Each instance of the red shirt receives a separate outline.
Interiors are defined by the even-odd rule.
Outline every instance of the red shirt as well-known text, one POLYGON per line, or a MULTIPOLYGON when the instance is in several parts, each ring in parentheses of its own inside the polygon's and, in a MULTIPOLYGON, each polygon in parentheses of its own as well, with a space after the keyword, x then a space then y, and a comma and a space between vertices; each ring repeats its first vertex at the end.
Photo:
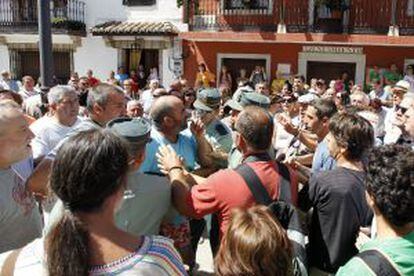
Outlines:
MULTIPOLYGON (((220 236, 224 235, 231 217, 232 208, 249 208, 255 204, 254 198, 243 178, 234 170, 229 169, 222 170, 214 174, 207 178, 205 183, 199 185, 193 186, 187 198, 187 204, 189 208, 191 216, 195 218, 201 218, 206 215, 217 212, 220 228, 220 236)), ((261 161, 248 163, 256 173, 270 195, 274 200, 278 199, 280 191, 279 186, 279 175, 277 166, 274 161, 261 161)), ((297 205, 297 197, 298 183, 296 173, 289 167, 291 178, 292 204, 297 205)))
POLYGON ((89 83, 89 85, 92 87, 94 87, 100 83, 100 82, 97 78, 93 77, 89 78, 88 77, 89 83))

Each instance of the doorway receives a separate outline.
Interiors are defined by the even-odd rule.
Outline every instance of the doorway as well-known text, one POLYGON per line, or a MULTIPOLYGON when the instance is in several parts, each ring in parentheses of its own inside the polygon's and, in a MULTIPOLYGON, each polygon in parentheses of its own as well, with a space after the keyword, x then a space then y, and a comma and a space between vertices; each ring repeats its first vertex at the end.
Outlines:
POLYGON ((159 74, 159 49, 125 49, 124 51, 125 53, 123 58, 123 62, 124 66, 128 73, 132 70, 137 70, 139 65, 143 65, 146 76, 148 76, 151 68, 157 68, 159 74))
POLYGON ((330 62, 308 61, 307 64, 307 78, 308 82, 313 78, 324 79, 327 84, 332 80, 338 79, 344 72, 348 73, 349 79, 355 81, 356 63, 352 63, 330 62))

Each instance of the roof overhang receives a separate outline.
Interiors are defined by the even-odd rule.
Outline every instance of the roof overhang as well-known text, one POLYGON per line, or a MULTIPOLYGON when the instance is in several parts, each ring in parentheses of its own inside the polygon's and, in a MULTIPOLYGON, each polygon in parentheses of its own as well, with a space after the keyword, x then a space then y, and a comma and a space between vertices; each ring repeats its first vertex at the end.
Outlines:
POLYGON ((111 21, 101 24, 97 25, 91 28, 91 33, 95 36, 176 36, 180 33, 178 29, 173 23, 167 21, 159 22, 139 22, 135 21, 127 22, 115 21, 111 21))

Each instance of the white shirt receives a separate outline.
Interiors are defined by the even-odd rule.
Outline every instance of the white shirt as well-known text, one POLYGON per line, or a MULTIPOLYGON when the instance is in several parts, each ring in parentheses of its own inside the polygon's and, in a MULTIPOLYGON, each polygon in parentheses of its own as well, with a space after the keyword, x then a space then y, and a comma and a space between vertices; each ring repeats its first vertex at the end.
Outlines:
POLYGON ((34 89, 32 91, 28 91, 23 88, 18 92, 21 96, 22 96, 23 100, 29 99, 28 98, 36 95, 40 93, 34 89))
POLYGON ((54 117, 44 116, 33 123, 30 128, 35 135, 35 138, 31 142, 33 152, 33 156, 35 159, 46 155, 72 130, 81 122, 81 118, 77 118, 76 122, 71 126, 66 126, 59 123, 54 117))
POLYGON ((143 109, 145 114, 149 114, 151 109, 154 98, 152 94, 153 91, 150 89, 143 91, 142 95, 141 96, 143 109))

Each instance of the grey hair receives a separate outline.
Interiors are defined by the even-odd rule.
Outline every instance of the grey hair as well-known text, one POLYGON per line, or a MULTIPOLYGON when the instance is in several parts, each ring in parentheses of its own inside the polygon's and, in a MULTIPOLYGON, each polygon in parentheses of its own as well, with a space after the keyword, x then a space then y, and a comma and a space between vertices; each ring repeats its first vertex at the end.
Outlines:
POLYGON ((125 95, 121 87, 113 85, 106 83, 101 83, 94 87, 90 88, 89 88, 88 92, 87 105, 87 110, 91 112, 93 111, 93 108, 95 104, 97 104, 102 107, 105 107, 108 101, 108 98, 109 94, 113 93, 125 95))
POLYGON ((131 100, 127 102, 127 109, 131 108, 129 107, 135 104, 141 105, 140 101, 136 100, 131 100))
POLYGON ((58 85, 53 87, 52 87, 48 93, 47 98, 48 96, 48 103, 51 104, 56 104, 60 102, 63 98, 65 96, 71 94, 75 94, 76 96, 76 92, 72 86, 66 85, 58 85))
POLYGON ((369 105, 370 101, 370 99, 368 95, 366 93, 362 92, 355 92, 350 95, 350 97, 351 101, 355 99, 355 98, 359 96, 362 97, 363 100, 366 105, 369 105))

